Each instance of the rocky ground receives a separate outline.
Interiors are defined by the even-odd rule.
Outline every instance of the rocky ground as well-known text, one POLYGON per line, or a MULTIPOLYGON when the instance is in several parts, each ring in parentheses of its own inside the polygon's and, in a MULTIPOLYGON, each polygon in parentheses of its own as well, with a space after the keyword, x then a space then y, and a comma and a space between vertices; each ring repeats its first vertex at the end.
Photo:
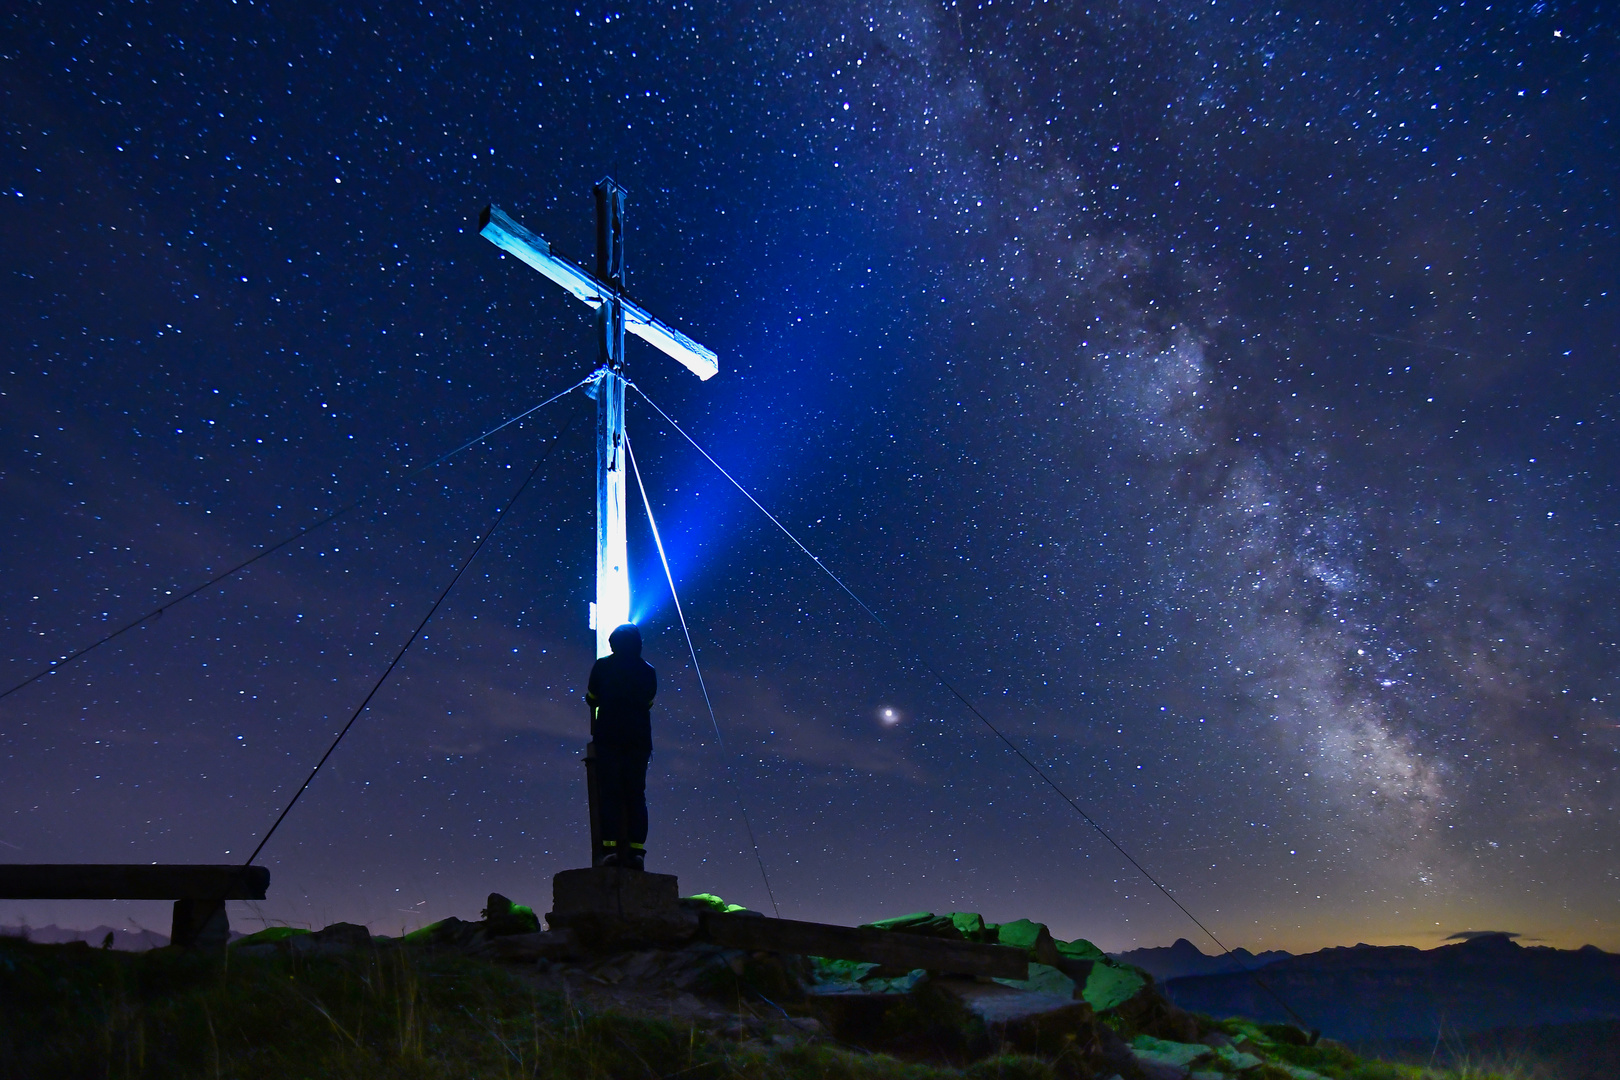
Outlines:
POLYGON ((480 921, 448 919, 399 938, 372 936, 364 926, 336 924, 317 931, 273 927, 218 950, 161 948, 134 954, 89 945, 0 940, 0 1080, 86 1077, 279 1080, 295 1077, 406 1080, 753 1077, 763 1080, 1057 1080, 1487 1080, 1489 1069, 1445 1070, 1369 1060, 1293 1026, 1196 1015, 1168 1001, 1150 975, 1105 956, 1087 941, 1056 941, 1044 925, 1026 920, 996 926, 968 913, 918 914, 876 925, 880 931, 955 939, 925 944, 867 931, 838 931, 857 953, 880 941, 888 955, 992 959, 991 970, 1027 970, 1026 978, 991 978, 721 946, 715 938, 758 940, 792 930, 715 921, 764 919, 711 897, 679 898, 672 893, 659 918, 570 918, 552 912, 553 929, 542 930, 534 912, 493 895, 480 921))
MULTIPOLYGON (((1288 1025, 1213 1019, 1184 1011, 1165 999, 1148 974, 1112 960, 1087 942, 1056 942, 1042 924, 1025 921, 996 927, 971 914, 916 915, 878 925, 895 930, 1014 945, 1028 951, 1030 976, 1022 980, 977 978, 922 970, 900 971, 869 964, 729 949, 697 939, 656 948, 622 943, 587 947, 566 933, 540 932, 533 914, 495 895, 482 922, 446 920, 397 941, 373 938, 361 927, 340 924, 312 934, 274 930, 242 940, 231 949, 236 956, 331 955, 363 948, 402 948, 452 952, 501 965, 539 993, 554 994, 579 1011, 654 1019, 737 1043, 742 1050, 762 1053, 810 1044, 959 1068, 1013 1057, 1054 1075, 1119 1080, 1281 1080, 1336 1080, 1423 1075, 1423 1071, 1360 1060, 1345 1048, 1288 1025)), ((691 904, 726 907, 712 897, 691 904)))

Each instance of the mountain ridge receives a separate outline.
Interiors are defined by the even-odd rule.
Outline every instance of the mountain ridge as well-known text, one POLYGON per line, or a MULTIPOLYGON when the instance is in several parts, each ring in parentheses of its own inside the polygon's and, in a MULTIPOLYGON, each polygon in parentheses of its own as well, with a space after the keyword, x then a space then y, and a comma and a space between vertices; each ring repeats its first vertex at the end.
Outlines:
POLYGON ((1184 975, 1163 981, 1164 994, 1182 1008, 1214 1016, 1243 1015, 1264 1022, 1289 1020, 1278 997, 1328 1036, 1347 1042, 1412 1038, 1589 1021, 1620 1020, 1620 957, 1589 945, 1575 950, 1519 945, 1507 934, 1480 936, 1426 950, 1411 946, 1356 946, 1330 948, 1274 961, 1260 970, 1260 978, 1241 972, 1184 975))
POLYGON ((1108 955, 1114 959, 1130 964, 1147 972, 1160 982, 1189 975, 1217 974, 1254 970, 1294 955, 1282 950, 1270 950, 1255 954, 1244 948, 1237 948, 1226 954, 1207 955, 1186 938, 1179 938, 1169 946, 1144 947, 1108 955))

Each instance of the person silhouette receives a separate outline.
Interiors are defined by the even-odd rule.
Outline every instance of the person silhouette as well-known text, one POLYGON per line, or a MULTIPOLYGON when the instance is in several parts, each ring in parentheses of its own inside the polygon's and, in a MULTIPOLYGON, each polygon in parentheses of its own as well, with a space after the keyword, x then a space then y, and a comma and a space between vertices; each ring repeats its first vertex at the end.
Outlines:
POLYGON ((650 709, 657 692, 656 670, 642 658, 642 639, 638 627, 628 623, 615 628, 609 638, 611 653, 596 660, 589 676, 586 698, 591 717, 591 734, 595 749, 595 766, 601 846, 593 855, 593 865, 643 870, 648 821, 645 787, 651 749, 650 709))

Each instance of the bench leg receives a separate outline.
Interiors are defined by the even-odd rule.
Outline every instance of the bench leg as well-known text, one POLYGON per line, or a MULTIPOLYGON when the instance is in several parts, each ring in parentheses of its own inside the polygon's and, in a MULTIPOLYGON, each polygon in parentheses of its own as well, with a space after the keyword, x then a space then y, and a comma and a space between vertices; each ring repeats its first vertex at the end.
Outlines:
POLYGON ((183 899, 174 902, 171 944, 177 947, 222 949, 228 942, 229 928, 224 900, 183 899))

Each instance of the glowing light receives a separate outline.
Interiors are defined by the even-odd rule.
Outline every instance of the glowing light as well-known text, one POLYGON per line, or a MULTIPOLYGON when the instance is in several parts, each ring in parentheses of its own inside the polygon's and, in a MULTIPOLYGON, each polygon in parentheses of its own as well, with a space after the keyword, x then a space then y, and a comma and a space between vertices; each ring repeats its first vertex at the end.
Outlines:
POLYGON ((877 717, 884 726, 893 726, 901 722, 902 717, 898 710, 892 707, 884 706, 878 710, 877 717))

